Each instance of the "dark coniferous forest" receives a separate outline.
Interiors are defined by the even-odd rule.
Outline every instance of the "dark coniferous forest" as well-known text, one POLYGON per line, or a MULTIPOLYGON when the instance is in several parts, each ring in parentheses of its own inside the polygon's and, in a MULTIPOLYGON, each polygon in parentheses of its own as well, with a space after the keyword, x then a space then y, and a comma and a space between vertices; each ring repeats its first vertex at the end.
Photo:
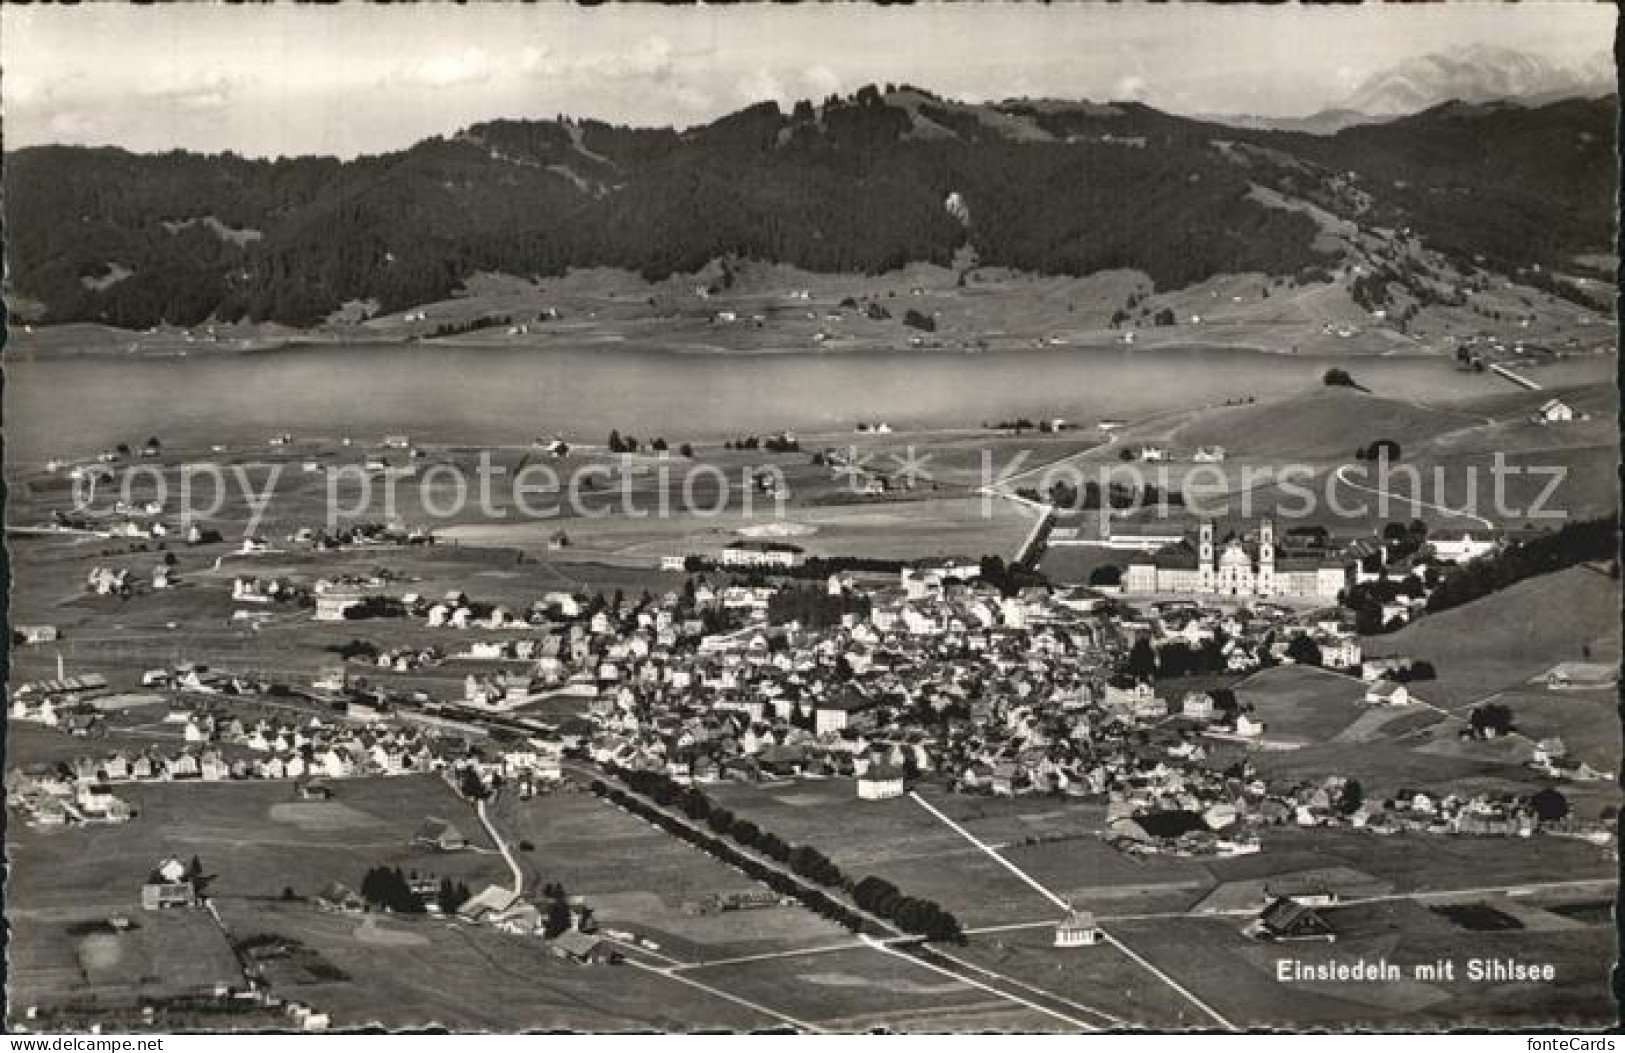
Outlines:
POLYGON ((113 148, 32 147, 7 154, 5 175, 13 309, 41 322, 98 321, 129 327, 248 319, 308 326, 348 301, 374 299, 385 312, 443 298, 480 270, 543 277, 586 266, 619 266, 658 280, 730 256, 790 263, 812 271, 881 273, 916 260, 947 265, 967 246, 982 264, 1064 276, 1136 267, 1164 290, 1230 271, 1312 276, 1332 262, 1315 248, 1317 226, 1304 212, 1260 203, 1254 188, 1264 187, 1368 226, 1407 227, 1462 265, 1504 272, 1612 248, 1614 99, 1562 102, 1539 108, 1449 106, 1328 136, 1236 129, 1165 114, 1138 104, 965 105, 917 90, 873 88, 784 111, 767 102, 686 131, 630 129, 589 121, 492 121, 394 153, 342 162, 328 157, 260 160, 183 153, 140 155, 113 148))

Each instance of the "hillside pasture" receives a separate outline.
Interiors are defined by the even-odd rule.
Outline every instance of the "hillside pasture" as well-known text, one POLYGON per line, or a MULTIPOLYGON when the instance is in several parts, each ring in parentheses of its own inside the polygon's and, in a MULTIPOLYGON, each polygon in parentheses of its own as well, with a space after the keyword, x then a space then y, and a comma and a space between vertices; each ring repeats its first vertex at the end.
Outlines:
POLYGON ((1368 711, 1363 702, 1365 685, 1357 679, 1308 665, 1283 665, 1261 671, 1236 685, 1234 690, 1239 703, 1253 707, 1255 717, 1265 722, 1264 738, 1271 742, 1309 745, 1329 742, 1348 729, 1368 711))
POLYGON ((528 887, 537 890, 556 881, 570 894, 584 896, 602 926, 631 932, 658 943, 663 954, 694 962, 851 939, 847 931, 795 905, 703 915, 683 909, 712 894, 764 890, 763 886, 739 871, 598 797, 582 792, 556 792, 523 801, 504 799, 492 809, 497 821, 515 842, 530 841, 536 850, 516 853, 528 887))
POLYGON ((9 1002, 13 1006, 60 1004, 64 999, 93 1000, 124 1006, 142 999, 211 993, 218 983, 241 987, 243 977, 226 938, 208 915, 200 910, 126 911, 132 926, 120 932, 105 926, 107 915, 92 908, 42 911, 14 907, 7 912, 11 930, 9 1002))
POLYGON ((1562 660, 1584 661, 1588 650, 1598 656, 1619 653, 1620 584, 1614 579, 1589 567, 1574 567, 1552 574, 1533 577, 1459 607, 1425 616, 1395 633, 1361 638, 1366 657, 1407 656, 1432 662, 1438 679, 1413 685, 1413 690, 1430 702, 1455 711, 1498 691, 1524 688, 1530 680, 1562 660))
POLYGON ((587 1031, 692 1031, 702 1029, 756 1030, 776 1026, 777 1020, 631 965, 583 967, 551 956, 540 938, 505 935, 473 926, 427 918, 396 918, 387 923, 388 933, 417 937, 413 941, 371 939, 354 915, 324 913, 306 905, 234 899, 221 904, 222 917, 235 935, 266 933, 296 939, 347 979, 307 979, 278 992, 329 1012, 334 1027, 419 1028, 437 1026, 466 1031, 568 1030, 587 1031))
MULTIPOLYGON (((850 780, 830 780, 783 786, 725 785, 707 789, 713 801, 793 844, 809 844, 820 849, 855 880, 874 874, 892 882, 906 895, 933 900, 969 927, 1027 921, 1053 913, 1053 905, 908 797, 879 801, 858 801, 850 780)), ((932 793, 931 801, 946 810, 962 800, 932 793)), ((1020 827, 1013 823, 994 843, 1003 844, 1020 827)))
POLYGON ((117 790, 139 813, 129 824, 42 831, 19 829, 12 834, 12 893, 31 906, 56 907, 72 905, 137 910, 140 887, 152 867, 168 856, 185 862, 197 855, 211 879, 207 891, 217 897, 276 897, 287 887, 307 896, 338 880, 355 889, 368 869, 379 864, 454 877, 472 885, 502 879, 506 869, 470 808, 435 776, 401 776, 393 778, 337 780, 332 802, 296 802, 290 782, 199 782, 126 784, 117 790), (416 829, 431 815, 452 821, 476 848, 467 852, 441 853, 411 844, 416 829))

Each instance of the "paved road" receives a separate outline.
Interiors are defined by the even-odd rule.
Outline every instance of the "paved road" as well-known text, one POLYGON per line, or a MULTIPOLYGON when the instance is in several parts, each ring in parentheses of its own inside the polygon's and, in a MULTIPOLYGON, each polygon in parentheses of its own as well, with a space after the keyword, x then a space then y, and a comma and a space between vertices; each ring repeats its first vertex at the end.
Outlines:
POLYGON ((1486 530, 1494 530, 1494 525, 1490 520, 1467 511, 1448 507, 1422 500, 1418 498, 1368 486, 1355 482, 1348 477, 1347 473, 1357 466, 1346 464, 1336 469, 1335 478, 1341 483, 1351 488, 1381 496, 1412 507, 1431 509, 1455 517, 1469 519, 1481 524, 1486 530))
MULTIPOLYGON (((968 975, 964 969, 957 971, 935 964, 928 956, 910 954, 898 949, 887 942, 865 936, 860 938, 869 946, 885 954, 898 957, 956 981, 995 995, 1025 1008, 1057 1019, 1071 1027, 1081 1031, 1094 1031, 1100 1028, 1022 996, 999 988, 968 975)), ((1009 984, 1009 979, 998 974, 990 974, 1009 984)))
POLYGON ((633 958, 627 958, 626 962, 633 967, 658 974, 672 980, 695 988, 713 996, 724 999, 805 1032, 821 1033, 822 1029, 808 1022, 792 1017, 763 1005, 684 975, 678 975, 670 969, 652 966, 633 958))
MULTIPOLYGON (((837 898, 877 928, 895 935, 883 939, 864 935, 857 940, 762 955, 759 960, 860 947, 873 949, 905 959, 931 971, 948 976, 971 987, 994 994, 1015 1005, 1059 1019, 1077 1030, 1094 1030, 1120 1022, 1115 1017, 1068 1000, 946 954, 920 937, 902 933, 894 924, 860 908, 837 890, 823 889, 793 873, 782 864, 750 849, 735 845, 738 850, 804 886, 837 898), (1073 1014, 1092 1014, 1100 1023, 1090 1024, 1073 1014)), ((679 979, 690 980, 689 973, 722 962, 704 962, 657 966, 638 961, 640 967, 679 979)), ((563 767, 577 777, 601 778, 632 791, 608 772, 569 761, 563 767)), ((661 806, 638 793, 637 798, 692 828, 706 832, 679 810, 661 806)), ((725 992, 706 987, 713 992, 728 998, 725 992)), ((773 1014, 789 1023, 792 1019, 781 1014, 773 1014)))
MULTIPOLYGON (((992 847, 979 839, 917 794, 910 792, 909 797, 996 861, 1063 911, 1071 911, 1071 904, 1022 871, 992 847)), ((1110 933, 1101 930, 1104 939, 1226 1030, 1237 1030, 1236 1026, 1211 1007, 1110 933)))
POLYGON ((513 880, 512 894, 517 898, 523 891, 523 874, 513 854, 488 816, 485 801, 482 799, 476 802, 476 811, 482 823, 509 867, 513 880))

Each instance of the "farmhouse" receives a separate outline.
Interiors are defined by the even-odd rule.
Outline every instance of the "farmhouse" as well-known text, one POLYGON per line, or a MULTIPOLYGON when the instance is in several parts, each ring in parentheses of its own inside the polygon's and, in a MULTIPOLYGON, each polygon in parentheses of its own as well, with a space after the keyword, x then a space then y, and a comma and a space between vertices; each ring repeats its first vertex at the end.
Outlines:
POLYGON ((1533 418, 1536 422, 1544 424, 1570 422, 1574 420, 1575 416, 1574 410, 1561 400, 1553 398, 1542 404, 1533 418))
POLYGON ((186 868, 177 860, 171 858, 160 863, 149 875, 141 890, 141 900, 143 909, 151 911, 179 907, 190 907, 196 905, 196 892, 194 886, 187 878, 186 868))
POLYGON ((57 627, 53 625, 18 625, 13 628, 13 637, 15 641, 29 645, 55 642, 60 639, 60 633, 57 627))
POLYGON ((512 909, 518 900, 517 894, 511 890, 495 885, 490 885, 466 901, 457 909, 457 915, 465 920, 472 921, 490 920, 492 915, 500 915, 512 909))
POLYGON ((549 943, 549 950, 556 956, 580 964, 612 964, 620 958, 601 938, 574 930, 567 930, 554 937, 549 943))
POLYGON ((323 910, 344 913, 363 913, 367 908, 367 903, 364 898, 344 884, 335 881, 313 897, 313 901, 318 908, 323 910))
POLYGON ((1579 690, 1612 687, 1618 677, 1617 667, 1608 664, 1579 662, 1563 662, 1549 670, 1546 676, 1547 687, 1556 690, 1579 690))
POLYGON ((436 817, 428 817, 413 836, 413 844, 430 847, 440 851, 459 851, 469 847, 467 840, 457 828, 446 820, 436 817))
POLYGON ((1379 680, 1368 685, 1363 700, 1370 704, 1403 706, 1409 704, 1410 698, 1408 689, 1405 685, 1386 680, 1379 680))
POLYGON ((365 599, 360 593, 347 590, 330 590, 316 594, 314 619, 318 621, 342 621, 347 618, 350 611, 361 606, 365 599))
POLYGON ((1282 899, 1311 907, 1335 905, 1340 895, 1324 881, 1311 876, 1285 876, 1263 886, 1263 896, 1266 907, 1282 899))
POLYGON ((1362 680, 1369 682, 1381 680, 1395 673, 1408 673, 1414 663, 1413 659, 1400 656, 1368 658, 1362 661, 1360 671, 1362 680))
POLYGON ((1330 942, 1335 940, 1335 932, 1322 916, 1310 906, 1288 897, 1278 897, 1267 905, 1257 919, 1244 931, 1247 936, 1254 939, 1270 941, 1321 940, 1330 942))

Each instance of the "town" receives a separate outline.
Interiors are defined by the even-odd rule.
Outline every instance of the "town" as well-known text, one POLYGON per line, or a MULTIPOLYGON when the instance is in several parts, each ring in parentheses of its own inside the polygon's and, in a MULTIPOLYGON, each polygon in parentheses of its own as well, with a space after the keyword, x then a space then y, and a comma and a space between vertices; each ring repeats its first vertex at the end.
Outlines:
MULTIPOLYGON (((457 810, 484 829, 512 876, 472 887, 430 870, 325 871, 317 886, 282 898, 322 913, 440 914, 458 924, 534 939, 561 960, 582 964, 665 962, 666 931, 629 924, 588 896, 524 890, 517 838, 498 812, 588 794, 642 816, 744 875, 760 890, 697 894, 680 904, 685 915, 714 917, 802 908, 914 956, 931 940, 965 942, 966 920, 884 876, 849 873, 815 843, 798 843, 748 807, 756 795, 805 786, 843 813, 917 801, 925 819, 955 800, 1080 806, 1092 822, 1030 834, 1021 844, 1063 850, 1086 838, 1131 866, 1267 857, 1281 830, 1296 838, 1542 840, 1591 845, 1598 864, 1613 854, 1612 810, 1596 808, 1591 787, 1612 777, 1595 752, 1572 755, 1559 734, 1531 737, 1499 701, 1451 711, 1426 698, 1439 673, 1429 654, 1364 654, 1361 605, 1378 602, 1382 623, 1426 619, 1427 602, 1469 564, 1537 541, 1429 534, 1422 523, 1396 523, 1376 542, 1295 531, 1283 538, 1309 570, 1278 569, 1276 524, 1268 517, 1221 535, 1213 521, 1126 535, 1126 570, 1090 585, 1052 586, 1029 567, 992 557, 915 559, 891 568, 832 569, 787 542, 740 540, 713 553, 662 558, 676 588, 634 596, 555 588, 525 603, 422 588, 409 563, 442 550, 429 530, 292 531, 288 545, 316 554, 371 538, 356 554, 406 557, 368 572, 259 574, 231 570, 275 550, 245 544, 185 579, 188 588, 217 590, 226 622, 254 635, 304 623, 328 657, 305 681, 267 678, 257 663, 175 661, 117 678, 65 669, 13 687, 8 718, 56 738, 49 760, 7 767, 7 804, 26 826, 42 831, 145 824, 140 786, 201 795, 208 783, 281 785, 279 810, 344 807, 352 786, 443 785, 438 813, 421 815, 409 844, 434 856, 471 852, 457 810), (1430 778, 1368 786, 1331 756, 1308 773, 1291 758, 1333 742, 1380 743, 1418 732, 1453 735, 1466 755, 1503 763, 1514 740, 1527 785, 1439 786, 1430 778), (407 677, 441 690, 398 688, 407 677)), ((1340 926, 1331 907, 1372 894, 1372 880, 1347 867, 1289 872, 1195 910, 1230 918, 1243 941, 1337 940, 1340 926)), ((237 950, 243 981, 185 994, 184 1011, 288 1012, 305 1028, 328 1026, 319 1004, 278 991, 261 950, 237 950)), ((160 858, 149 881, 127 891, 146 911, 210 906, 208 881, 160 858)), ((136 605, 180 586, 175 559, 163 559, 139 586, 128 567, 96 566, 82 588, 136 605)), ((1081 898, 1054 922, 1054 947, 1094 946, 1108 905, 1081 898)), ((1617 665, 1562 661, 1541 674, 1552 691, 1613 689, 1617 665)), ((18 626, 22 653, 63 644, 56 625, 18 626)), ((230 544, 183 530, 206 549, 230 544)))
POLYGON ((321 5, 13 5, 0 7, 5 205, 6 936, 7 1028, 46 1048, 161 1048, 167 1036, 348 1035, 948 1035, 1291 1033, 1583 1032, 1617 1027, 1621 706, 1617 77, 1612 4, 1289 5, 1219 13, 1199 4, 321 5))

